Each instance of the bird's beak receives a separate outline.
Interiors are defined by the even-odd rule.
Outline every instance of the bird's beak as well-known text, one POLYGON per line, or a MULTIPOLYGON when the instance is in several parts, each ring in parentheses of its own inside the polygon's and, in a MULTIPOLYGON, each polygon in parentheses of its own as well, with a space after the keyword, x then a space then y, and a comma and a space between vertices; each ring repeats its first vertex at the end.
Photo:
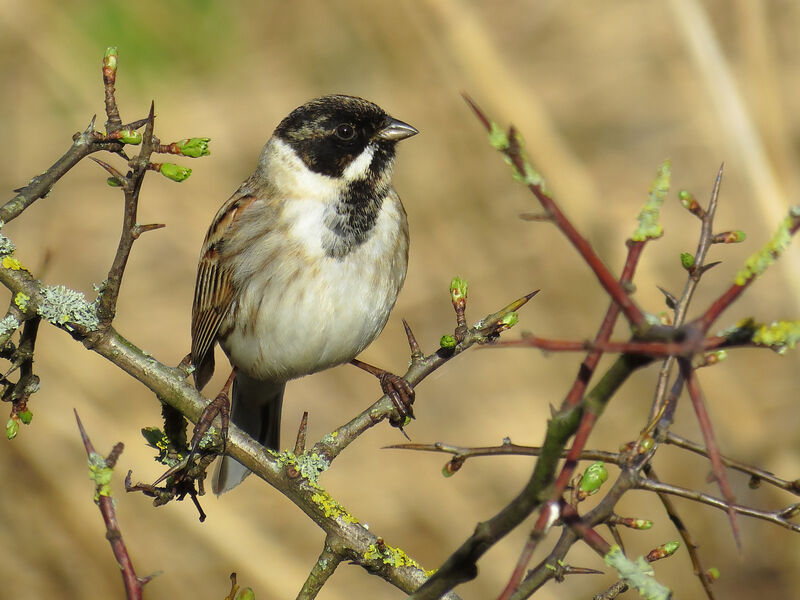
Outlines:
POLYGON ((389 141, 399 141, 420 133, 416 128, 402 121, 390 117, 385 126, 377 133, 377 137, 389 141))

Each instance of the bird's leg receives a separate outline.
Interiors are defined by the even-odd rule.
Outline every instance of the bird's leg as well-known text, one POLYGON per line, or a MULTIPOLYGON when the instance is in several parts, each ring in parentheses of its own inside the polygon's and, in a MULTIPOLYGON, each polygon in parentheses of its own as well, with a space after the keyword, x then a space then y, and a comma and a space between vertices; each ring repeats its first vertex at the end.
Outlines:
POLYGON ((390 418, 390 423, 394 426, 402 429, 408 418, 414 418, 413 409, 412 407, 415 399, 415 394, 414 390, 405 378, 366 363, 357 359, 352 359, 351 364, 377 377, 379 380, 382 390, 392 401, 398 414, 397 417, 390 418))
MULTIPOLYGON (((182 479, 198 453, 198 449, 204 435, 210 428, 215 418, 219 415, 221 420, 221 435, 223 446, 221 454, 225 453, 230 415, 230 407, 229 392, 236 374, 236 369, 233 369, 227 381, 217 396, 204 409, 194 427, 191 441, 189 445, 190 449, 186 457, 159 477, 150 487, 153 488, 166 479, 174 476, 182 479), (184 475, 178 475, 181 471, 184 475)), ((203 469, 208 466, 206 463, 203 469)))
POLYGON ((234 367, 228 379, 218 394, 205 408, 201 414, 193 430, 193 434, 190 446, 190 457, 196 453, 197 447, 202 437, 212 425, 214 419, 219 415, 221 420, 221 436, 223 444, 223 448, 220 454, 224 454, 226 447, 230 417, 230 390, 236 374, 236 370, 234 367))

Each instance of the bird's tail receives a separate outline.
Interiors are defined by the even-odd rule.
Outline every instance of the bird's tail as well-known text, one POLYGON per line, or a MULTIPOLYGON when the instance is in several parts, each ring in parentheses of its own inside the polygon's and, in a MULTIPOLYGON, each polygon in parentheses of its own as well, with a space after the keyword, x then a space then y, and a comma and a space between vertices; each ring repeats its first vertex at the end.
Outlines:
MULTIPOLYGON (((275 450, 279 450, 280 427, 282 403, 285 386, 284 382, 261 381, 250 377, 241 372, 237 372, 233 385, 230 418, 232 422, 266 447, 275 450)), ((230 456, 223 456, 218 460, 212 479, 212 489, 215 494, 219 495, 230 490, 242 482, 252 472, 230 456)))

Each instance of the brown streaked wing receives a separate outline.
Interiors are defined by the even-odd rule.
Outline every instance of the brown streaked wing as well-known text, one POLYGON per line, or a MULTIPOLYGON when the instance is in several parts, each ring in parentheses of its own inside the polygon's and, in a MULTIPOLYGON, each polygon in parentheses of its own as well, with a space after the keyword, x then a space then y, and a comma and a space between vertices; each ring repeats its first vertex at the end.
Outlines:
POLYGON ((191 356, 195 369, 195 385, 200 390, 212 375, 214 368, 213 348, 218 330, 233 301, 233 286, 229 270, 220 263, 219 252, 242 210, 254 201, 256 197, 233 195, 218 212, 207 234, 202 255, 199 262, 193 303, 191 332, 192 338, 191 356))

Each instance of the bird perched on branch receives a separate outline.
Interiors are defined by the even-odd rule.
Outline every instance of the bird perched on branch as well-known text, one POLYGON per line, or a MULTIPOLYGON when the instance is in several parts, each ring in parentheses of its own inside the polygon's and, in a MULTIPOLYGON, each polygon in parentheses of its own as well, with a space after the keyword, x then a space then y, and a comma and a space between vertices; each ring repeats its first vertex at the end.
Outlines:
MULTIPOLYGON (((202 389, 214 372, 214 344, 219 342, 236 372, 232 387, 231 421, 267 447, 278 450, 282 401, 287 381, 353 360, 382 331, 406 276, 409 238, 405 209, 391 183, 396 143, 419 132, 415 128, 392 117, 375 104, 352 96, 332 95, 315 99, 295 109, 280 123, 262 151, 257 168, 217 213, 205 238, 198 268, 192 315, 192 358, 196 388, 202 389)), ((218 463, 211 485, 217 495, 238 485, 250 471, 226 455, 218 463)), ((385 392, 391 395, 399 409, 409 414, 414 390, 401 378, 373 367, 367 370, 379 376, 385 392)))

